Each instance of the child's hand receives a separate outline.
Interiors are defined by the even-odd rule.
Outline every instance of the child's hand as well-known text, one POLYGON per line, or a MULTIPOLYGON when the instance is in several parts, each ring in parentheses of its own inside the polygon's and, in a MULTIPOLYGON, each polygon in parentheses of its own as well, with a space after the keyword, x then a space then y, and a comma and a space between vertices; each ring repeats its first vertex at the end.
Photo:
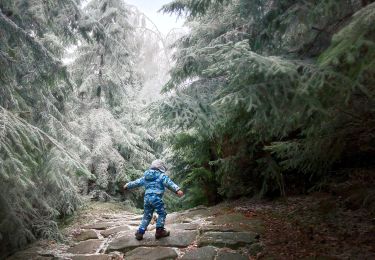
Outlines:
POLYGON ((178 190, 177 192, 177 196, 180 197, 182 197, 184 194, 182 190, 178 190))
POLYGON ((128 184, 125 184, 123 187, 124 190, 127 190, 128 188, 128 186, 127 188, 128 184))

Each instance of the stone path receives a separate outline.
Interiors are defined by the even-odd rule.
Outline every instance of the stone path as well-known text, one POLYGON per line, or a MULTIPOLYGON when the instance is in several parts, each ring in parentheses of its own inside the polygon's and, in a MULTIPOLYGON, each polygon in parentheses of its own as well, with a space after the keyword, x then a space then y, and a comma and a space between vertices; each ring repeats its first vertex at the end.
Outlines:
POLYGON ((238 212, 231 212, 228 208, 217 206, 209 208, 201 206, 188 210, 167 215, 167 227, 171 232, 170 237, 157 240, 154 238, 155 226, 150 226, 142 241, 138 241, 133 237, 142 216, 126 212, 122 214, 105 215, 99 216, 94 223, 86 223, 69 235, 70 244, 56 246, 51 250, 34 247, 16 254, 9 258, 10 260, 21 259, 67 259, 80 260, 91 259, 95 260, 126 259, 151 259, 155 260, 162 259, 200 259, 233 260, 247 259, 251 256, 256 256, 262 249, 262 244, 258 242, 263 230, 262 223, 259 219, 247 217, 238 212))

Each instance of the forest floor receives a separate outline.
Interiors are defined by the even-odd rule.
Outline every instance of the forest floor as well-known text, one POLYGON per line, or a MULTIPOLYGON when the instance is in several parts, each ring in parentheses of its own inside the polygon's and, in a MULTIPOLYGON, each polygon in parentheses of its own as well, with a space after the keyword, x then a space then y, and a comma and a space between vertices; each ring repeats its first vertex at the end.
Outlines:
POLYGON ((316 193, 311 195, 292 197, 271 201, 244 199, 222 203, 213 207, 202 206, 179 212, 172 213, 167 216, 167 227, 171 232, 171 237, 155 240, 154 235, 155 225, 151 225, 143 241, 135 241, 134 234, 142 216, 140 210, 126 208, 118 203, 88 202, 83 209, 61 226, 62 233, 66 236, 66 240, 62 242, 43 240, 32 245, 27 249, 17 253, 8 259, 92 259, 96 260, 113 259, 234 259, 375 259, 375 217, 364 208, 349 209, 340 202, 341 198, 323 193, 316 193))

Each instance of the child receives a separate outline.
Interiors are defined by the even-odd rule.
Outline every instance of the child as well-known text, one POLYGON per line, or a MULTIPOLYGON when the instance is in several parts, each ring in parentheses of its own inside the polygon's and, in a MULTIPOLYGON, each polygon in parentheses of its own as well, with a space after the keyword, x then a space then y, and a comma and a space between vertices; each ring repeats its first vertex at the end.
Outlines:
POLYGON ((152 218, 154 210, 157 212, 158 216, 156 225, 156 229, 155 238, 158 239, 164 237, 169 236, 170 232, 164 229, 164 225, 166 216, 167 215, 162 198, 165 188, 166 187, 177 194, 180 198, 184 195, 182 191, 168 176, 164 174, 167 169, 164 164, 161 160, 156 160, 152 162, 149 170, 145 171, 144 176, 132 182, 125 184, 124 189, 131 189, 142 186, 145 186, 144 206, 144 215, 141 223, 135 235, 137 240, 142 240, 145 232, 152 218))

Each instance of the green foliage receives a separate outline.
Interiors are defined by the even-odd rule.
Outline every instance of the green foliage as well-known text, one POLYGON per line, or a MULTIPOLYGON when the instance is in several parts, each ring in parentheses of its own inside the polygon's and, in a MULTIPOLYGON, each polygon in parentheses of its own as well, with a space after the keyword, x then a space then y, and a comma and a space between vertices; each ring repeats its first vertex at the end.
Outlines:
POLYGON ((176 13, 181 16, 183 14, 188 15, 194 17, 199 15, 203 15, 209 8, 216 4, 216 5, 225 2, 225 0, 213 0, 215 1, 209 0, 177 0, 163 6, 162 10, 166 13, 176 13))
POLYGON ((371 132, 375 124, 374 105, 374 8, 374 3, 363 7, 354 2, 320 1, 245 1, 237 0, 210 6, 195 6, 201 11, 193 10, 192 4, 200 1, 175 1, 165 7, 165 11, 187 12, 190 33, 176 42, 175 66, 171 69, 171 78, 163 90, 170 93, 164 100, 155 105, 154 111, 163 126, 167 126, 175 133, 169 137, 171 163, 180 166, 173 169, 174 175, 186 181, 186 188, 197 186, 190 180, 196 180, 198 175, 207 176, 206 172, 198 172, 201 166, 214 176, 216 189, 209 190, 226 198, 252 194, 285 194, 288 189, 288 181, 292 177, 307 182, 310 188, 328 175, 330 171, 343 165, 345 159, 373 152, 367 145, 375 141, 371 132))

